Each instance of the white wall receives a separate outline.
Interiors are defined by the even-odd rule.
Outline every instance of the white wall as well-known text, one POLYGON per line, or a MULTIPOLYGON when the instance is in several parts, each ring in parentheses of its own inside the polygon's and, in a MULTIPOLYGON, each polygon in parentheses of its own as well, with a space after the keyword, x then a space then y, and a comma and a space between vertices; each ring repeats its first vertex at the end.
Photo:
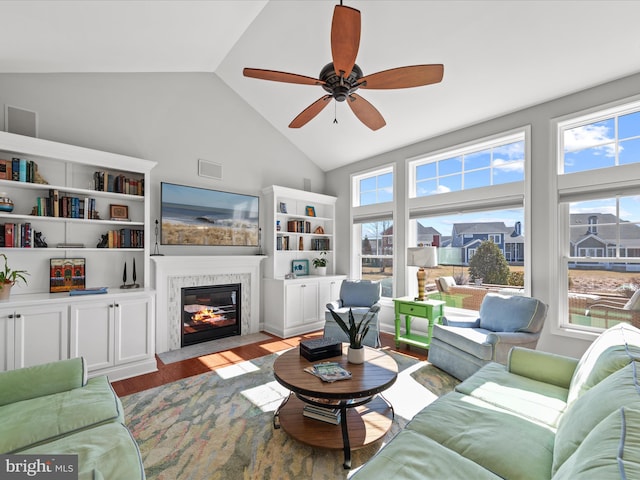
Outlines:
MULTIPOLYGON (((552 278, 553 264, 558 261, 552 254, 556 239, 554 235, 556 211, 556 195, 550 180, 554 175, 554 146, 552 142, 552 119, 610 102, 640 94, 640 75, 634 75, 549 102, 415 144, 328 172, 326 180, 328 194, 337 196, 337 243, 348 246, 351 227, 349 222, 350 174, 382 165, 395 164, 396 168, 395 184, 396 198, 400 200, 397 221, 393 231, 406 232, 404 210, 406 159, 526 125, 531 125, 532 196, 529 200, 532 208, 531 228, 532 238, 532 264, 527 267, 532 283, 532 294, 549 304, 549 312, 538 349, 579 357, 589 345, 589 341, 553 334, 550 330, 550 325, 557 320, 558 305, 554 291, 557 287, 557 279, 552 278)), ((336 265, 349 265, 349 251, 343 249, 337 254, 336 265)), ((401 265, 397 265, 399 285, 398 294, 404 295, 405 279, 401 265)), ((382 321, 390 325, 390 312, 386 311, 382 321)), ((399 239, 397 249, 402 249, 403 241, 399 239)), ((344 269, 338 273, 350 273, 344 269)))
MULTIPOLYGON (((0 74, 0 104, 16 106, 38 112, 40 138, 158 161, 158 165, 151 173, 151 219, 159 219, 160 207, 159 183, 163 181, 249 194, 259 195, 262 188, 274 184, 303 189, 303 178, 311 179, 312 191, 322 193, 324 189, 324 172, 288 141, 214 74, 198 73, 146 74, 0 74), (223 165, 223 181, 197 176, 198 157, 223 165)), ((258 250, 246 247, 161 247, 161 253, 176 255, 211 254, 252 254, 258 250)), ((0 128, 4 130, 4 114, 0 119, 0 128)))

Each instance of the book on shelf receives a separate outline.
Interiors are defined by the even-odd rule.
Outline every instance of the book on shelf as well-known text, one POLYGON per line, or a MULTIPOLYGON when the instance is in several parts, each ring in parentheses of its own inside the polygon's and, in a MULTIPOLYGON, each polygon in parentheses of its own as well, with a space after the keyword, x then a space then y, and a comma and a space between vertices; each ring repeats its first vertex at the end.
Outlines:
POLYGON ((337 362, 325 362, 316 364, 311 367, 303 369, 307 372, 316 376, 326 382, 331 382, 350 379, 352 375, 349 371, 345 369, 337 362))
POLYGON ((83 288, 73 289, 69 291, 69 295, 72 296, 88 295, 95 294, 104 294, 108 292, 108 287, 93 287, 91 288, 83 288))

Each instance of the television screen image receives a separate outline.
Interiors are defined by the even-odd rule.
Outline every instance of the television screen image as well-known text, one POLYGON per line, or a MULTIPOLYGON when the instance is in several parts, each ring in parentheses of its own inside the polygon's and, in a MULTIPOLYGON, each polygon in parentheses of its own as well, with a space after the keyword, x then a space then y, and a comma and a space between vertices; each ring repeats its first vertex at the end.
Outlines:
POLYGON ((234 193, 162 182, 161 187, 161 244, 166 245, 245 246, 259 246, 259 197, 234 193))

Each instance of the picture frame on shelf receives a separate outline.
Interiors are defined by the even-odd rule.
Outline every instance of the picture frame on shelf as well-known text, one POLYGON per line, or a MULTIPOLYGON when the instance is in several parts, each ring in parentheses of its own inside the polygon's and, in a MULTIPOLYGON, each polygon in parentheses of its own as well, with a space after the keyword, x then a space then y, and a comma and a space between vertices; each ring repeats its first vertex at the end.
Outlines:
POLYGON ((297 276, 304 276, 309 275, 309 262, 306 258, 302 260, 292 260, 292 272, 297 276))
POLYGON ((315 207, 313 206, 306 206, 306 215, 310 217, 314 217, 316 216, 315 211, 315 207))
POLYGON ((279 212, 284 214, 288 213, 287 210, 287 206, 285 202, 279 202, 279 212))
POLYGON ((120 205, 110 204, 109 212, 109 216, 111 220, 129 220, 129 214, 127 205, 120 205))
POLYGON ((86 258, 50 258, 50 293, 68 292, 75 289, 82 289, 86 288, 86 258))

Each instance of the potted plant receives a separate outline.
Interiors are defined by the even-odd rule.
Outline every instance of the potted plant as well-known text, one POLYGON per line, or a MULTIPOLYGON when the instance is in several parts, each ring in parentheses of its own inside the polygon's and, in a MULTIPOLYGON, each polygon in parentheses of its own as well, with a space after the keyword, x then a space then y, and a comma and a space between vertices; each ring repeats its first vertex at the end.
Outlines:
POLYGON ((4 258, 4 270, 0 270, 0 300, 5 300, 9 298, 11 287, 19 281, 23 281, 26 286, 27 282, 25 275, 29 274, 24 270, 13 270, 8 267, 8 260, 5 254, 0 254, 0 256, 4 258))
POLYGON ((348 361, 355 364, 364 362, 364 355, 365 351, 363 347, 362 343, 369 330, 369 324, 375 317, 375 311, 369 310, 357 324, 354 318, 351 307, 348 314, 349 325, 347 325, 340 315, 333 310, 329 310, 333 318, 338 325, 345 333, 349 338, 348 361))
POLYGON ((322 276, 326 275, 327 265, 328 261, 326 257, 327 253, 326 251, 322 251, 319 255, 319 257, 314 258, 312 261, 313 265, 316 270, 318 275, 322 276))

